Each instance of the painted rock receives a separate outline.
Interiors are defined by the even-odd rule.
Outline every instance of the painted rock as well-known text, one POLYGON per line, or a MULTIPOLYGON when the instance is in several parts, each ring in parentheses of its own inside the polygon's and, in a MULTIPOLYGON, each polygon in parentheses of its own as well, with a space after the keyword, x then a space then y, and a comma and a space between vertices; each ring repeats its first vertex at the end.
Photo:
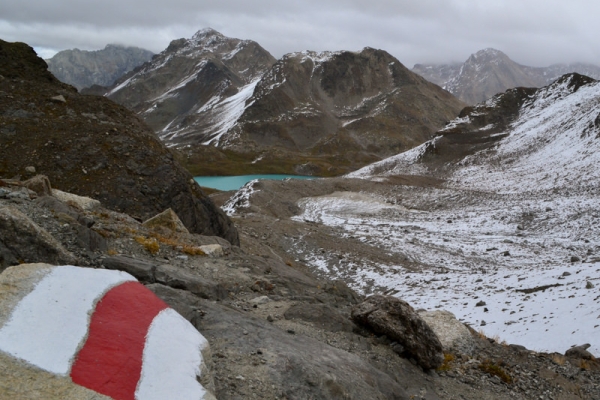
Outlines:
POLYGON ((154 399, 215 399, 199 382, 205 382, 208 374, 203 355, 209 351, 208 342, 191 324, 130 275, 124 272, 67 266, 52 266, 45 264, 26 264, 8 268, 0 277, 0 376, 6 377, 0 388, 0 398, 52 398, 137 400, 154 399))

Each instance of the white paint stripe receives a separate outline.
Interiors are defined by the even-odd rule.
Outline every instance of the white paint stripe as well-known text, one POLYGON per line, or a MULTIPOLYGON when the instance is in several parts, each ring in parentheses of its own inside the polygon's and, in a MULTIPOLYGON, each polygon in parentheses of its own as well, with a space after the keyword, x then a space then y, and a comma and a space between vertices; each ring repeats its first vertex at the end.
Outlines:
POLYGON ((207 340, 186 320, 172 309, 168 308, 160 312, 155 318, 149 328, 144 349, 142 370, 135 397, 138 400, 161 400, 169 398, 176 398, 181 400, 194 399, 202 399, 206 392, 196 379, 196 376, 200 376, 200 367, 202 360, 201 350, 208 345, 207 340))
POLYGON ((14 309, 9 321, 0 329, 0 350, 51 372, 64 375, 69 372, 72 360, 78 348, 87 335, 90 317, 96 303, 110 288, 127 281, 136 281, 132 276, 124 272, 92 269, 69 266, 60 266, 55 268, 37 284, 33 291, 23 298, 14 309))

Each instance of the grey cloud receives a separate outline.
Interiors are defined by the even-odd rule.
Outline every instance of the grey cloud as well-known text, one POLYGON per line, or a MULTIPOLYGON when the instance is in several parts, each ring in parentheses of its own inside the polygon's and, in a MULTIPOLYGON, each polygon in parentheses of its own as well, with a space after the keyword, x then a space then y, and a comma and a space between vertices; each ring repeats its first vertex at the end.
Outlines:
POLYGON ((387 50, 410 68, 416 62, 464 61, 470 54, 485 47, 494 47, 505 52, 516 61, 528 65, 546 65, 557 62, 585 61, 600 64, 600 52, 595 44, 600 32, 595 18, 600 10, 600 4, 582 0, 561 1, 553 0, 443 0, 313 0, 284 2, 271 0, 254 1, 240 0, 224 0, 208 3, 195 0, 143 0, 88 2, 69 0, 55 0, 51 2, 35 0, 0 3, 0 39, 24 41, 34 46, 59 50, 67 48, 98 49, 109 43, 119 43, 144 47, 157 52, 163 50, 171 40, 181 37, 190 37, 196 30, 210 26, 228 36, 255 40, 277 57, 289 52, 304 50, 358 50, 367 46, 387 50))

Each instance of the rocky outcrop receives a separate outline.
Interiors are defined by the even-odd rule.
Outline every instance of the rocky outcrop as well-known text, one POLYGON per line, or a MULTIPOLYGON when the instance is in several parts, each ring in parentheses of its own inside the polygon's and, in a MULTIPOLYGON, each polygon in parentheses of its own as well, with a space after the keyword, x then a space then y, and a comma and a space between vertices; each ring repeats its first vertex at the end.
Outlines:
POLYGON ((80 90, 94 85, 109 86, 118 78, 142 64, 152 59, 153 53, 145 49, 110 44, 101 50, 89 51, 76 49, 60 51, 50 59, 45 60, 48 65, 49 71, 62 82, 69 84, 80 90))
POLYGON ((10 206, 0 207, 0 271, 10 266, 25 262, 28 263, 40 262, 65 263, 74 263, 75 257, 70 253, 46 231, 17 209, 10 206))
POLYGON ((501 93, 509 89, 520 87, 542 87, 550 84, 563 75, 569 73, 578 73, 600 80, 600 67, 594 65, 581 63, 563 64, 557 64, 546 67, 532 67, 521 65, 513 61, 505 54, 499 50, 488 48, 473 54, 462 64, 443 64, 439 65, 417 64, 413 67, 412 71, 441 86, 468 104, 475 104, 491 98, 495 94, 501 93))
POLYGON ((0 96, 0 144, 4 150, 0 164, 0 177, 13 177, 28 174, 27 168, 32 166, 38 174, 47 175, 54 188, 99 200, 106 207, 125 212, 143 220, 171 207, 189 231, 223 237, 235 244, 239 243, 236 229, 228 218, 203 192, 149 128, 129 111, 105 98, 80 95, 71 87, 59 82, 47 71, 44 61, 36 57, 35 52, 26 44, 0 42, 0 70, 4 79, 0 96), (55 95, 63 95, 65 103, 50 101, 55 95))
POLYGON ((439 339, 435 333, 429 326, 409 304, 393 296, 373 295, 352 309, 352 319, 357 323, 381 335, 386 335, 389 339, 398 343, 403 348, 403 352, 414 358, 419 365, 426 369, 433 369, 439 367, 443 361, 443 349, 439 339))
POLYGON ((187 229, 183 224, 176 214, 169 208, 161 213, 143 222, 143 225, 149 228, 158 230, 165 229, 174 232, 185 233, 189 233, 187 229))

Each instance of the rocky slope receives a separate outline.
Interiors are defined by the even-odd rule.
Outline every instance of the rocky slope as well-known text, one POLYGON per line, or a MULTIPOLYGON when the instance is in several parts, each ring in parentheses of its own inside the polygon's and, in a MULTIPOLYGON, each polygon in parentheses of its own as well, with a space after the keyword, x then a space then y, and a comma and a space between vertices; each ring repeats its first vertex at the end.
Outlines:
POLYGON ((0 146, 2 153, 0 161, 0 176, 7 178, 32 176, 37 172, 49 176, 57 188, 98 199, 114 210, 125 211, 138 218, 143 219, 171 207, 191 231, 222 236, 234 243, 238 242, 237 233, 231 222, 196 185, 189 173, 182 168, 149 128, 129 111, 105 98, 79 95, 75 88, 59 82, 47 69, 46 63, 26 44, 1 42, 0 47, 0 146))
POLYGON ((106 96, 136 112, 151 126, 162 140, 170 145, 211 143, 218 144, 222 135, 229 129, 244 108, 245 101, 249 98, 258 79, 276 60, 254 41, 229 38, 209 28, 197 32, 192 38, 175 40, 151 61, 125 76, 106 92, 106 96))
POLYGON ((75 87, 79 90, 95 85, 104 86, 110 86, 119 78, 136 67, 150 60, 154 54, 150 51, 135 47, 128 47, 109 44, 103 50, 88 51, 76 49, 60 51, 50 59, 45 60, 51 73, 61 81, 75 87))
POLYGON ((419 64, 415 65, 412 71, 441 86, 468 104, 476 104, 508 89, 519 87, 542 87, 548 85, 564 74, 575 72, 595 78, 600 78, 600 67, 594 65, 578 63, 566 64, 557 64, 546 67, 532 67, 521 65, 513 61, 501 51, 489 48, 473 54, 462 64, 447 64, 435 65, 419 64))

